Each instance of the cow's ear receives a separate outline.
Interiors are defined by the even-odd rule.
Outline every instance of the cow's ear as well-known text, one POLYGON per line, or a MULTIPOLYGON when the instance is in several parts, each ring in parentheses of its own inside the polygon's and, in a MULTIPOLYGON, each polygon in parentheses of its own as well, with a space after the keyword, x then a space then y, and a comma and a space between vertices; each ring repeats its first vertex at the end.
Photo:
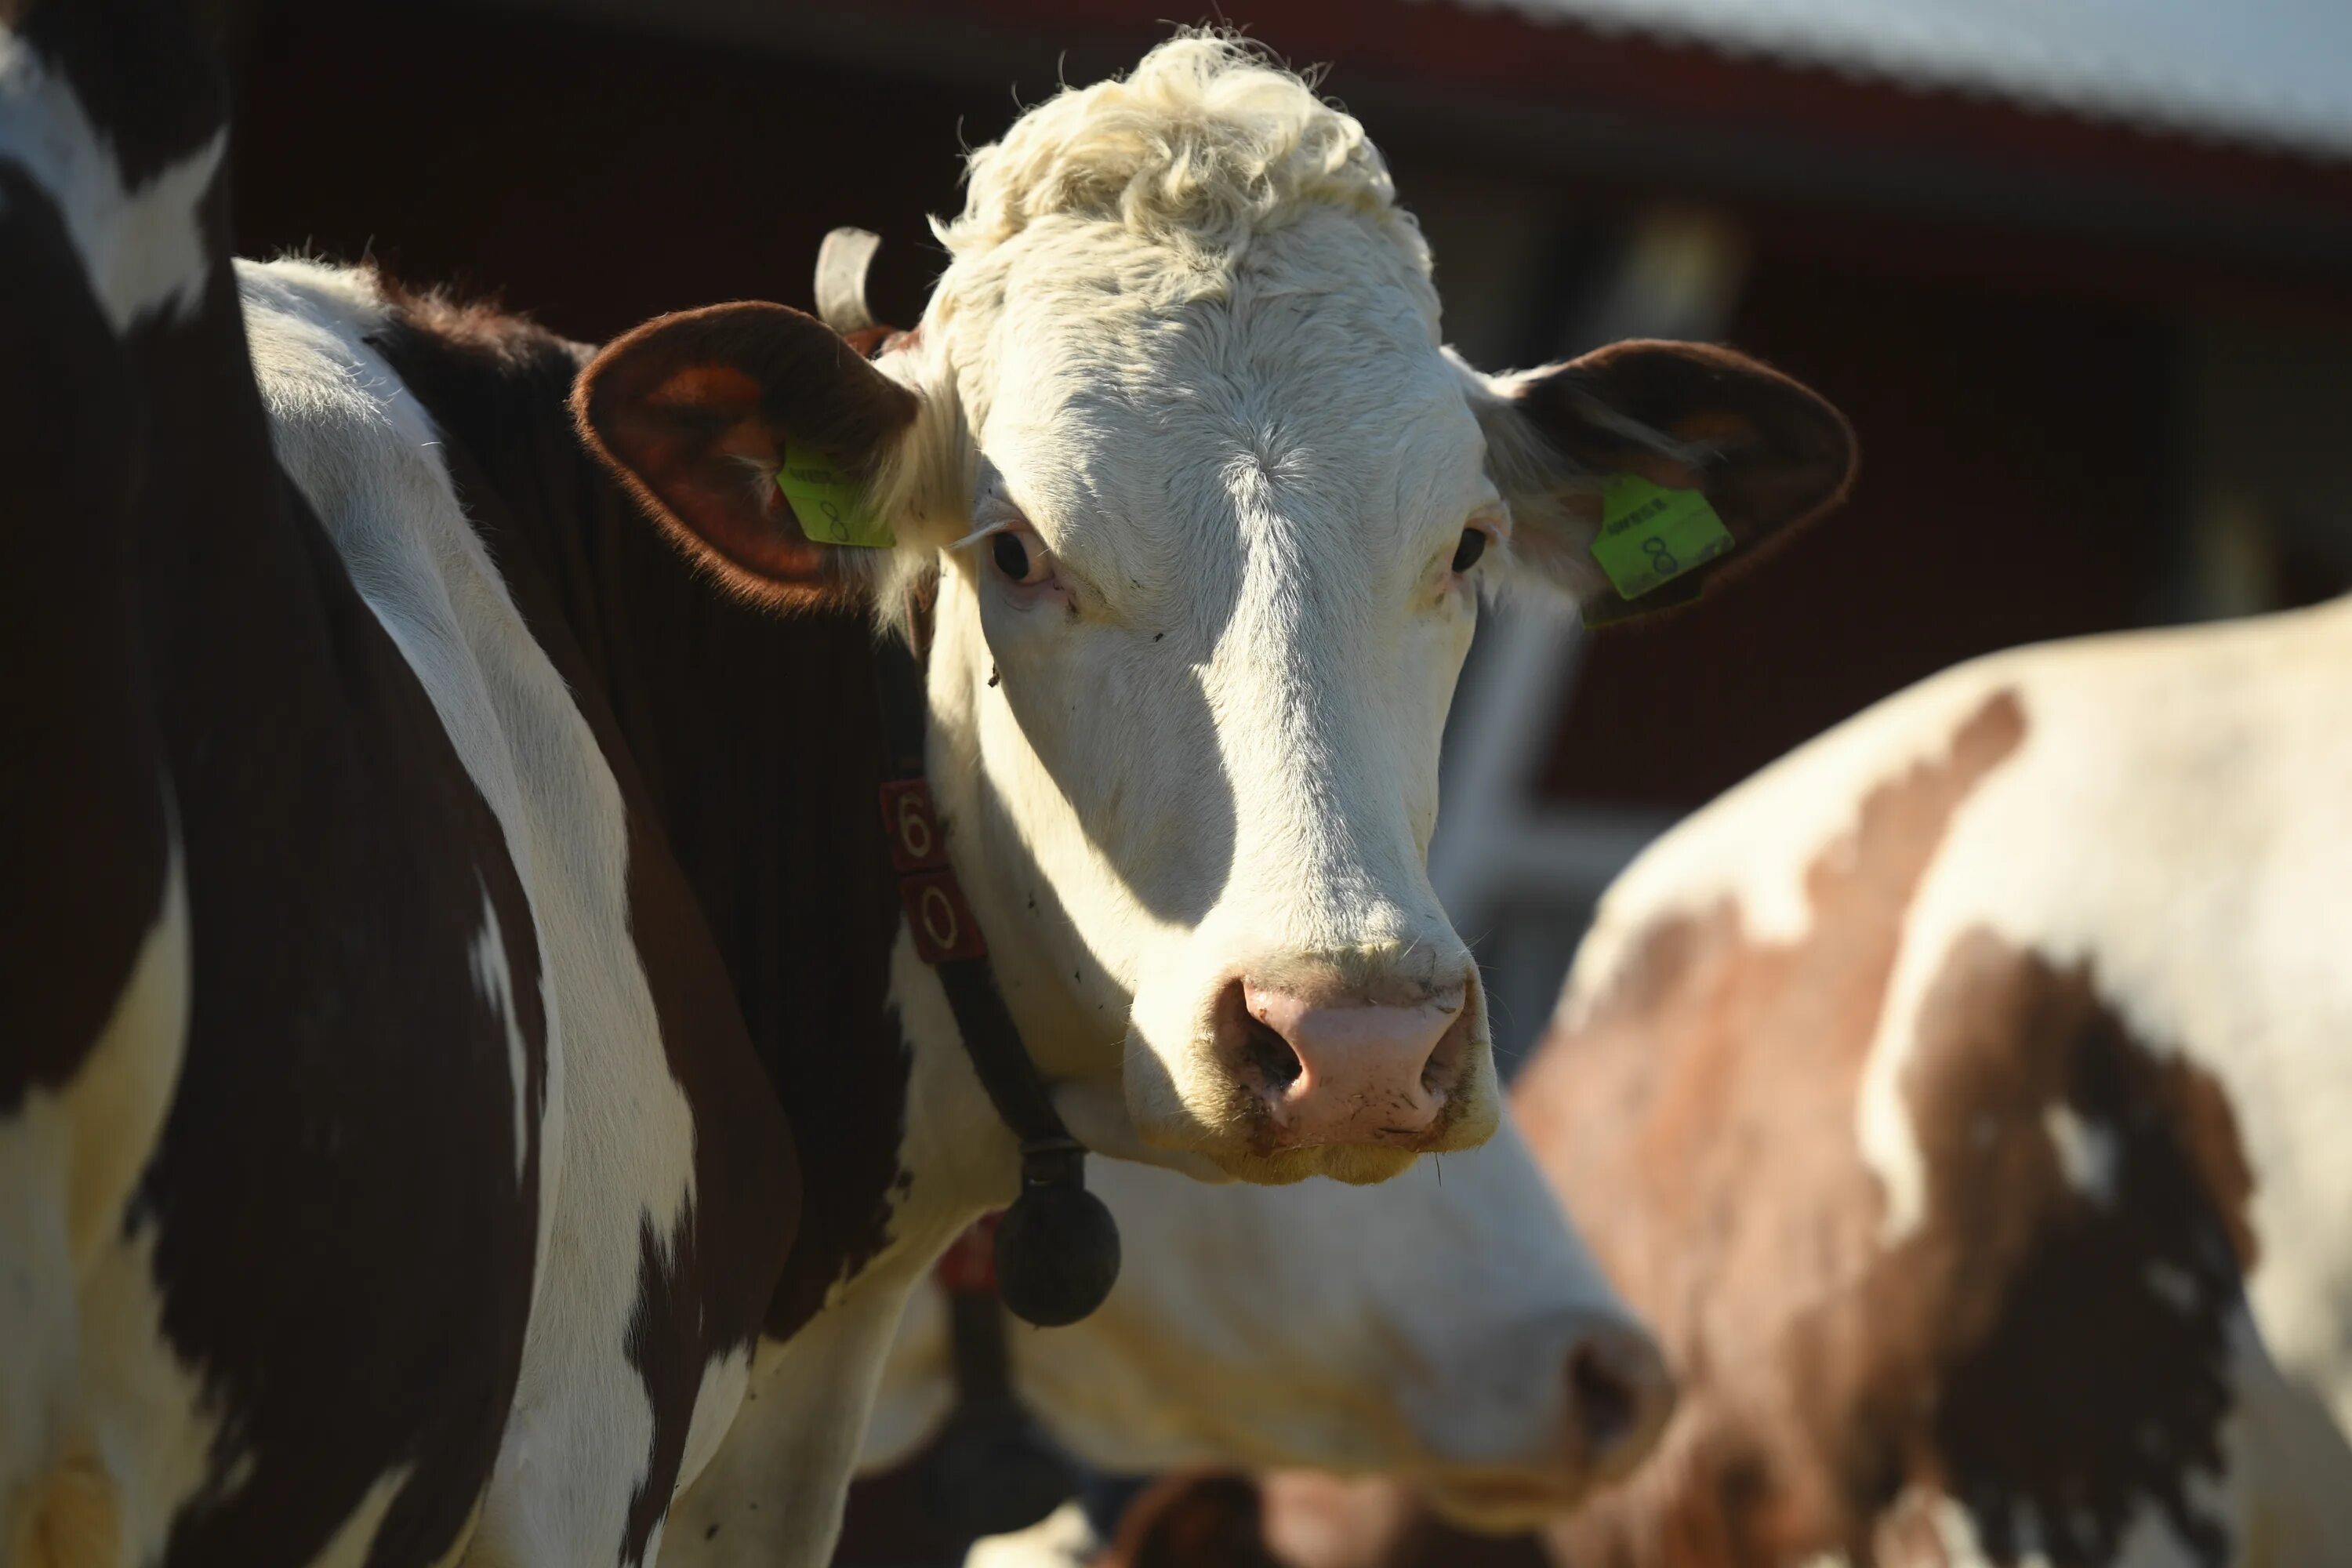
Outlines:
POLYGON ((1744 355, 1714 345, 1635 340, 1618 343, 1561 364, 1502 379, 1478 376, 1472 399, 1486 433, 1495 478, 1513 512, 1514 556, 1526 568, 1577 600, 1588 626, 1624 619, 1696 599, 1712 576, 1756 558, 1764 546, 1836 505, 1849 489, 1855 465, 1854 437, 1840 412, 1810 389, 1744 355))
POLYGON ((738 595, 780 608, 805 607, 854 598, 892 535, 887 506, 874 483, 921 408, 918 395, 890 379, 824 322, 778 304, 742 301, 681 312, 648 321, 606 346, 583 371, 573 391, 573 412, 583 439, 678 545, 738 595))

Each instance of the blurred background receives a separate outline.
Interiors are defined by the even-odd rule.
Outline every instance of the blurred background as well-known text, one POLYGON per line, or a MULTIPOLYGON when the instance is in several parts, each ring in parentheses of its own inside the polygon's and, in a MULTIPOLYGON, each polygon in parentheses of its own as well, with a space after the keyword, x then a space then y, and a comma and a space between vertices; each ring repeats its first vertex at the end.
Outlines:
POLYGON ((1569 624, 1516 605, 1488 617, 1456 710, 1434 876, 1464 931, 1482 941, 1506 1063, 1538 1031, 1594 897, 1635 849, 1684 812, 1875 698, 1974 653, 2058 636, 2308 604, 2352 586, 2352 17, 2343 0, 1236 0, 1202 16, 1137 0, 873 0, 845 7, 762 0, 220 0, 240 93, 239 250, 378 257, 408 282, 450 281, 593 341, 662 310, 749 296, 807 307, 815 247, 829 227, 854 223, 885 236, 870 293, 885 321, 911 322, 942 259, 923 220, 958 206, 959 149, 994 139, 1024 104, 1129 65, 1173 22, 1225 21, 1300 66, 1328 61, 1325 89, 1364 119, 1434 246, 1451 340, 1487 369, 1538 363, 1630 335, 1719 339, 1767 358, 1838 403, 1859 432, 1864 467, 1853 502, 1730 594, 1711 596, 1662 637, 1627 630, 1581 646, 1569 624))

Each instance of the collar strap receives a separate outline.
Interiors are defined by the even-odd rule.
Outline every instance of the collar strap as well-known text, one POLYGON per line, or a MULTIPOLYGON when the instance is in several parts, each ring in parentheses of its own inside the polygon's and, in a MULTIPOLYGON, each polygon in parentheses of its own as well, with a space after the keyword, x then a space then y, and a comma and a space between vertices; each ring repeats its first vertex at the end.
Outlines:
POLYGON ((932 1517, 960 1534, 972 1537, 1009 1533, 1035 1524, 1076 1490, 1076 1470, 1024 1405, 1013 1384, 1003 1312, 997 1295, 992 1247, 996 1220, 985 1215, 956 1240, 940 1260, 935 1273, 947 1292, 951 1359, 957 1398, 947 1426, 917 1462, 918 1491, 932 1517))
POLYGON ((1051 1327, 1076 1321, 1098 1307, 1118 1276, 1119 1255, 1116 1227, 1108 1210, 1084 1185, 1085 1148, 1069 1133, 1024 1047, 992 977, 985 943, 950 863, 924 766, 928 710, 921 668, 906 644, 891 636, 877 649, 876 685, 887 761, 879 801, 902 909, 918 956, 937 972, 970 1060, 999 1117, 1018 1139, 1022 1156, 1021 1192, 997 1229, 993 1249, 999 1289, 1007 1309, 1030 1322, 1051 1327))

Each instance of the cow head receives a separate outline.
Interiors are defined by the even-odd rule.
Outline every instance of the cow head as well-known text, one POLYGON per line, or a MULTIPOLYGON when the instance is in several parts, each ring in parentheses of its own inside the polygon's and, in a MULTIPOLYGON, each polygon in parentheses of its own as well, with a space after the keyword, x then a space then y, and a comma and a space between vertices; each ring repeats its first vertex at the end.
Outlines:
MULTIPOLYGON (((1323 1182, 1280 1188, 1213 1186, 1132 1163, 1104 1163, 1091 1178, 1129 1240, 1127 1265, 1104 1306, 1081 1324, 1008 1340, 1014 1392, 1063 1447, 1100 1470, 1135 1475, 1192 1467, 1303 1468, 1410 1477, 1450 1516, 1491 1531, 1529 1527, 1630 1469, 1653 1447, 1675 1401, 1659 1350, 1602 1279, 1517 1130, 1507 1119, 1489 1144, 1370 1192, 1323 1182)), ((940 1292, 915 1297, 887 1364, 864 1466, 874 1472, 903 1461, 944 1424, 958 1394, 952 1347, 940 1292)))
MULTIPOLYGON (((1479 975, 1425 877, 1441 733, 1483 584, 1524 577, 1570 593, 1594 620, 1632 611, 1589 555, 1612 475, 1704 490, 1733 538, 1746 545, 1832 502, 1852 465, 1844 423, 1813 394, 1731 353, 1685 344, 1631 343, 1508 380, 1481 376, 1442 348, 1427 247, 1358 123, 1230 40, 1188 36, 1160 47, 1126 80, 1062 93, 971 158, 966 211, 938 229, 952 258, 919 326, 869 363, 815 320, 773 305, 735 304, 654 321, 609 346, 583 375, 576 400, 586 436, 693 555, 740 593, 786 607, 863 585, 891 616, 914 584, 935 583, 930 774, 1006 996, 1041 1067, 1055 1077, 1124 1072, 1126 1103, 1147 1142, 1193 1151, 1246 1180, 1384 1179, 1422 1153, 1478 1143, 1498 1113, 1479 975), (832 464, 864 484, 863 516, 824 523, 892 541, 887 550, 812 542, 775 482, 801 463, 832 464)), ((1696 574, 1641 601, 1688 595, 1696 574)))

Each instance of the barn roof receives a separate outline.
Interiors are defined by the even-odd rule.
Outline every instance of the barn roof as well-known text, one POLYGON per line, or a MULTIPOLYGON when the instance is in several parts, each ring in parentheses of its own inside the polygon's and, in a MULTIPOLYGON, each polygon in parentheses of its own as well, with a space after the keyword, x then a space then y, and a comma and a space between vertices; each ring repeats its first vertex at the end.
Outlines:
POLYGON ((1451 0, 1466 9, 1505 12, 1536 22, 1571 25, 1915 88, 1950 91, 2156 130, 2335 161, 2352 158, 2352 6, 2342 0, 1451 0))

